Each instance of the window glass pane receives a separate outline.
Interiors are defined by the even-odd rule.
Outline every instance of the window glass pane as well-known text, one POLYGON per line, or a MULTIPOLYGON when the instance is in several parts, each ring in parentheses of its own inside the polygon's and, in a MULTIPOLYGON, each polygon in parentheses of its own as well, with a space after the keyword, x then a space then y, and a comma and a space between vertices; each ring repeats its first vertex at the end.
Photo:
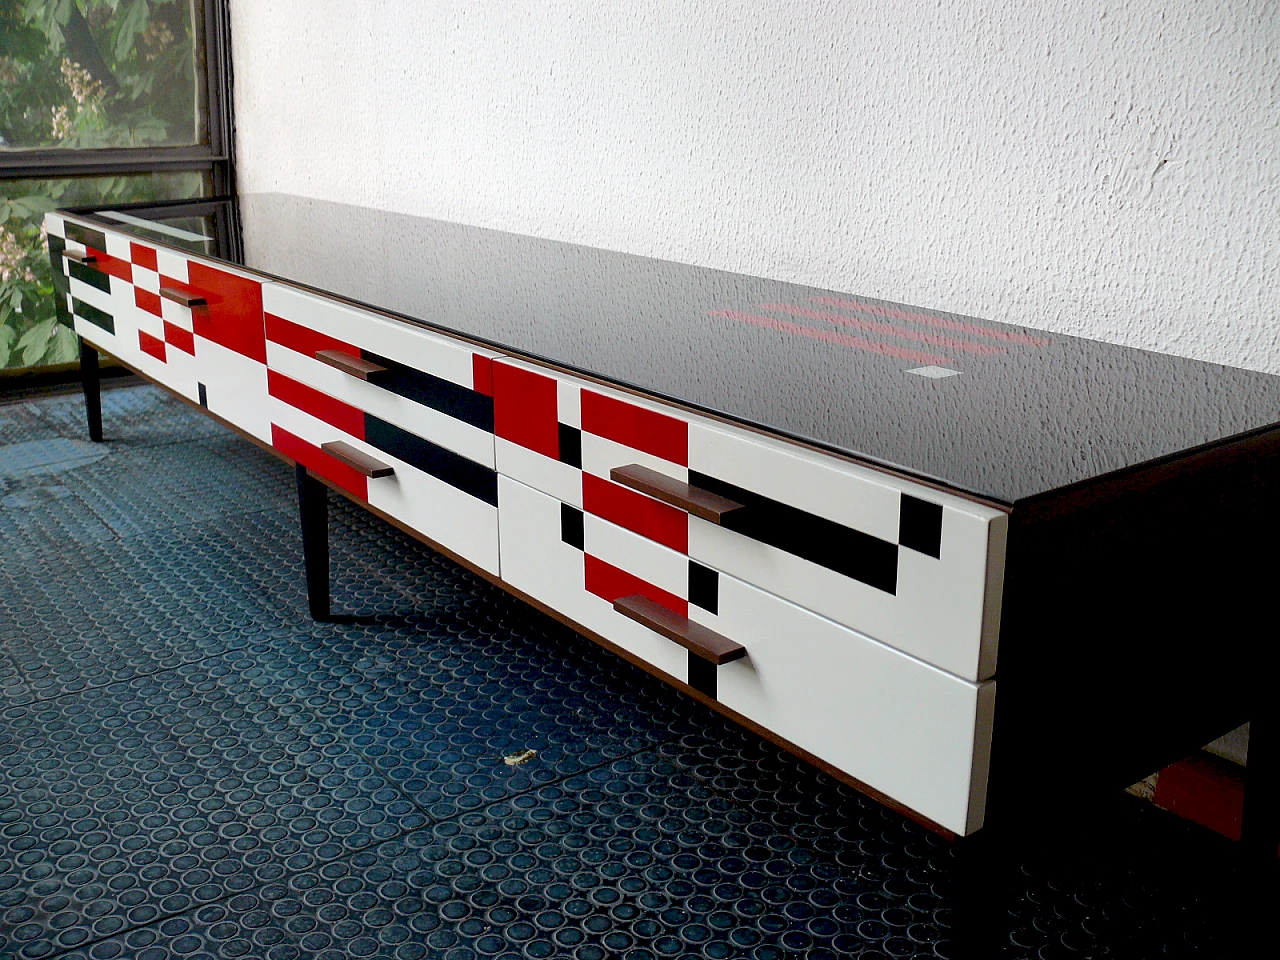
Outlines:
POLYGON ((124 203, 147 200, 174 200, 208 196, 207 177, 198 171, 52 180, 29 179, 0 181, 0 369, 10 370, 70 362, 79 358, 75 335, 56 322, 51 269, 43 234, 42 215, 53 208, 124 203))
POLYGON ((0 0, 0 150, 59 147, 78 148, 191 145, 207 141, 203 90, 197 79, 201 53, 202 3, 189 0, 0 0))

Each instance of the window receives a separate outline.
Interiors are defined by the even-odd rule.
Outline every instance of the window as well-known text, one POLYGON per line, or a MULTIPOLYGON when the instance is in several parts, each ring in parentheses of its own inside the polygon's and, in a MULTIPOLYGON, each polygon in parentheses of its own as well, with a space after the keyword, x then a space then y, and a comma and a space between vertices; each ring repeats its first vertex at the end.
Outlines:
POLYGON ((51 208, 220 197, 232 194, 229 107, 230 72, 226 0, 0 0, 0 370, 7 374, 62 369, 73 374, 77 348, 75 335, 53 322, 52 281, 41 229, 42 215, 51 208))

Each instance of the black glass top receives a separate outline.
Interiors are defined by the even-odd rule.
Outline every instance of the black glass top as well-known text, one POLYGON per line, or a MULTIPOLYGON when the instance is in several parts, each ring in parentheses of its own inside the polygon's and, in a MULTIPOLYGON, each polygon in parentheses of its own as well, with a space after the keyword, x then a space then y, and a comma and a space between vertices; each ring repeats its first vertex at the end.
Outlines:
POLYGON ((559 242, 292 196, 263 193, 240 198, 246 266, 476 338, 1008 504, 1045 492, 1280 422, 1280 377, 846 294, 559 242))

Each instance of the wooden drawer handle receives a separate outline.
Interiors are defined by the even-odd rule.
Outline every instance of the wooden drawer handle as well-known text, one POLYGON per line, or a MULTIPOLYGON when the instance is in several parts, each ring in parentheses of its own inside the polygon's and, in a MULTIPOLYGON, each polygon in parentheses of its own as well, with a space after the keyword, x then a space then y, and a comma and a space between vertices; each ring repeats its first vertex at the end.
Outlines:
POLYGON ((350 354, 343 351, 330 349, 317 351, 315 355, 316 359, 359 379, 368 381, 372 375, 386 372, 386 368, 350 354))
POLYGON ((717 665, 743 658, 746 654, 746 647, 720 634, 677 614, 666 607, 640 594, 620 598, 614 601, 613 606, 616 611, 685 647, 698 657, 717 665))
POLYGON ((394 468, 383 463, 367 455, 343 441, 332 441, 321 444, 321 450, 336 460, 350 467, 369 478, 379 478, 394 475, 394 468))
POLYGON ((207 301, 205 297, 197 295, 191 295, 177 289, 166 287, 161 287, 159 291, 160 297, 167 299, 187 308, 207 305, 207 301))
POLYGON ((86 252, 85 253, 64 249, 63 256, 67 259, 83 265, 93 265, 97 263, 97 256, 86 252))
POLYGON ((609 475, 613 481, 685 510, 692 515, 719 525, 723 516, 733 511, 742 509, 743 505, 713 493, 674 479, 652 469, 636 464, 612 468, 609 475))

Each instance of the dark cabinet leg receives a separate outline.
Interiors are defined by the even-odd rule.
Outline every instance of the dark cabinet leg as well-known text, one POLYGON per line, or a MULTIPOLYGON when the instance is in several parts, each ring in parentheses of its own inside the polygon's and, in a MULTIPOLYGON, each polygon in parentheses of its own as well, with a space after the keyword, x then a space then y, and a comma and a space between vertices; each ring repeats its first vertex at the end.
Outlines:
POLYGON ((329 553, 327 515, 327 486, 312 476, 302 464, 296 464, 296 474, 306 580, 310 614, 316 621, 328 621, 330 616, 329 553))
POLYGON ((954 842, 949 860, 950 875, 946 879, 948 890, 947 902, 951 911, 949 956, 953 960, 1000 958, 1008 945, 1010 932, 1010 907, 1016 863, 1010 848, 1008 836, 1002 831, 988 827, 969 837, 959 838, 954 842))
POLYGON ((1254 711, 1250 725, 1241 841, 1245 857, 1252 865, 1269 873, 1276 872, 1277 849, 1280 845, 1280 712, 1273 704, 1264 704, 1254 711))
POLYGON ((81 337, 79 343, 81 380, 84 394, 89 437, 94 443, 103 441, 101 409, 101 398, 98 351, 81 337))

